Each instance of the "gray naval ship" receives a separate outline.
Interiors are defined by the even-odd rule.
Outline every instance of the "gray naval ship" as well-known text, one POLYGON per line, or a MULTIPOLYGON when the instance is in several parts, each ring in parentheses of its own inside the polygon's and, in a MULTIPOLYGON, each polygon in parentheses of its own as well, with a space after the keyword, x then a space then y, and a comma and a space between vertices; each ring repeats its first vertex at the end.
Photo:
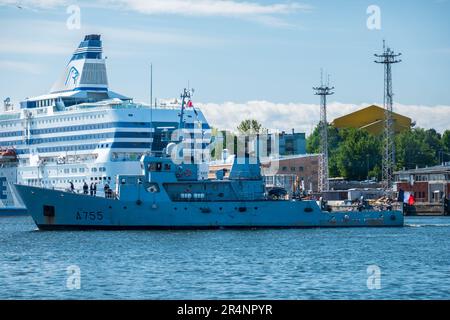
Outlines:
MULTIPOLYGON (((223 172, 219 171, 214 179, 208 179, 208 164, 203 161, 194 161, 192 155, 186 158, 185 147, 193 142, 180 132, 178 143, 168 145, 162 154, 144 154, 141 159, 142 175, 116 175, 116 188, 107 192, 105 197, 17 184, 16 189, 29 211, 39 229, 46 230, 69 229, 193 229, 216 228, 301 228, 324 227, 401 227, 405 223, 402 211, 389 208, 330 211, 323 203, 312 200, 275 200, 269 197, 265 189, 258 156, 244 155, 235 159, 228 177, 224 178, 223 172)), ((189 91, 183 90, 179 128, 183 128, 183 117, 186 106, 191 101, 189 91)))

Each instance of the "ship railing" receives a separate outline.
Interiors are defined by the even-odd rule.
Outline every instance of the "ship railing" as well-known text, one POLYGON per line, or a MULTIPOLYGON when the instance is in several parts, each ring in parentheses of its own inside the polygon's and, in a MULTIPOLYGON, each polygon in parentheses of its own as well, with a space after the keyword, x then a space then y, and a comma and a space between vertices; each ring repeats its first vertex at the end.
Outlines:
POLYGON ((174 110, 179 109, 179 106, 166 105, 162 105, 152 106, 144 104, 138 103, 132 103, 110 104, 91 104, 87 103, 82 105, 77 105, 69 107, 65 110, 70 111, 88 109, 94 108, 97 110, 123 109, 165 109, 174 110))
POLYGON ((73 189, 73 190, 69 187, 52 187, 50 188, 46 188, 48 189, 70 193, 79 194, 83 194, 88 196, 105 198, 110 199, 118 199, 118 196, 116 192, 112 190, 111 192, 106 192, 102 190, 98 190, 94 192, 96 193, 91 194, 90 189, 86 194, 83 189, 73 189))

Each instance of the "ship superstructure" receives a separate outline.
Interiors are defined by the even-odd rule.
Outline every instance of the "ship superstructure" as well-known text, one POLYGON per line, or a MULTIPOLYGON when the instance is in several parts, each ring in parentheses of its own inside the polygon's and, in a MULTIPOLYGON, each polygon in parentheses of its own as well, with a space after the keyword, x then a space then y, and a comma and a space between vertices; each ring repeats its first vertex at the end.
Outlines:
MULTIPOLYGON (((60 78, 53 86, 49 94, 25 99, 20 104, 20 109, 5 108, 0 117, 0 147, 14 149, 17 156, 17 172, 15 178, 8 178, 7 183, 18 183, 49 188, 61 189, 68 188, 71 182, 76 190, 81 190, 84 184, 96 184, 96 188, 100 194, 107 183, 113 189, 115 185, 115 176, 120 173, 139 174, 141 169, 139 161, 143 154, 150 151, 159 153, 173 138, 173 133, 179 126, 179 103, 176 99, 173 103, 154 106, 133 102, 132 98, 119 94, 109 90, 105 60, 102 56, 102 43, 99 35, 87 35, 75 51, 60 78)), ((210 135, 210 128, 201 111, 191 108, 186 111, 186 130, 202 131, 200 149, 209 143, 210 135)), ((10 202, 9 196, 2 192, 0 198, 2 203, 10 202)))

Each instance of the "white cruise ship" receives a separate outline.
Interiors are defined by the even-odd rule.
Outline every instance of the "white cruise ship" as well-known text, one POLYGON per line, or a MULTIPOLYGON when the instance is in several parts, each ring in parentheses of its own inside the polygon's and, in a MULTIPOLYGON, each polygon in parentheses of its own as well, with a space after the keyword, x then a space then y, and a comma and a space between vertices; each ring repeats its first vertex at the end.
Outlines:
MULTIPOLYGON (((171 141, 173 132, 179 126, 180 106, 176 100, 172 103, 161 103, 157 106, 134 103, 132 99, 109 90, 105 61, 102 57, 102 44, 99 35, 87 35, 75 51, 60 79, 53 86, 49 94, 26 99, 20 103, 20 109, 13 108, 7 103, 0 115, 0 149, 6 156, 3 162, 0 156, 0 213, 22 206, 20 200, 13 192, 12 183, 16 183, 62 189, 67 189, 71 182, 78 193, 82 190, 84 183, 96 185, 97 193, 102 193, 105 183, 115 190, 115 176, 120 173, 136 175, 140 173, 140 158, 143 153, 150 151, 161 151, 171 141)), ((199 148, 203 148, 210 142, 211 130, 201 111, 188 107, 185 116, 186 127, 202 134, 199 148)))

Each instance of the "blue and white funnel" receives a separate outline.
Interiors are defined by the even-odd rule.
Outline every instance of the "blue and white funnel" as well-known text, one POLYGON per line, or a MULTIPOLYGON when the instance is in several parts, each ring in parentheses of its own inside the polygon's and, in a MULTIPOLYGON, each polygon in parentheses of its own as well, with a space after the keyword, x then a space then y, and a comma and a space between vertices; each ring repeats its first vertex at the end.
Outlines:
POLYGON ((57 82, 53 86, 50 93, 57 93, 77 90, 96 91, 108 91, 108 84, 105 60, 102 57, 102 42, 99 35, 86 35, 84 39, 74 53, 71 59, 67 65, 63 74, 57 82))

